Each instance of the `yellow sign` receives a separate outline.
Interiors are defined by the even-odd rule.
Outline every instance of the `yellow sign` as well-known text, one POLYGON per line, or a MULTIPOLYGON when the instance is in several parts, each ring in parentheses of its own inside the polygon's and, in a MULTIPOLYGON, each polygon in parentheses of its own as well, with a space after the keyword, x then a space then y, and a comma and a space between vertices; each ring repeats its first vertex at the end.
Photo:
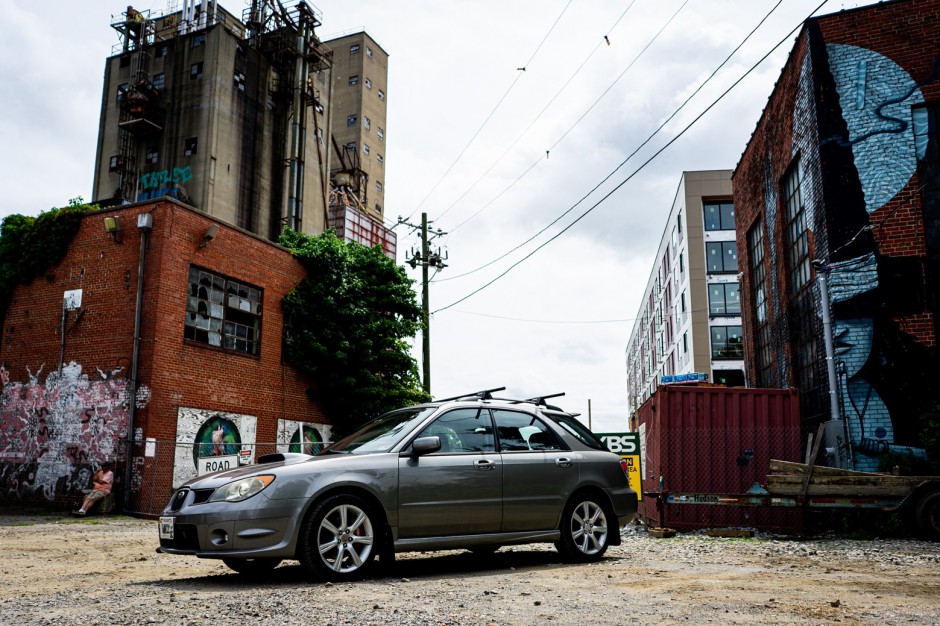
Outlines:
POLYGON ((626 461, 630 487, 640 496, 642 491, 641 480, 641 466, 640 455, 639 434, 635 432, 625 433, 602 433, 596 434, 610 451, 618 455, 626 461))

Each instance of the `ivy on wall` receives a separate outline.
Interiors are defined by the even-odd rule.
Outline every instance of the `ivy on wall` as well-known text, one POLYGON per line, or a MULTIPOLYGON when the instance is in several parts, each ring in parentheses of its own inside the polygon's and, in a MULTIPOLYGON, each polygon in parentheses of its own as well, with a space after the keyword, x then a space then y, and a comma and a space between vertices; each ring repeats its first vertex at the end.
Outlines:
POLYGON ((70 200, 68 206, 48 210, 35 217, 13 214, 6 216, 0 225, 0 327, 2 325, 16 287, 21 284, 28 284, 38 277, 50 277, 49 270, 57 265, 66 255, 70 242, 79 229, 84 214, 99 207, 85 204, 80 196, 70 200))
POLYGON ((420 328, 421 312, 412 285, 403 268, 387 257, 379 246, 368 248, 353 242, 343 242, 330 231, 314 237, 289 230, 278 240, 307 268, 308 276, 281 301, 285 316, 284 354, 287 361, 310 376, 314 384, 308 394, 321 404, 333 421, 335 431, 340 435, 350 433, 366 421, 388 410, 425 401, 430 398, 421 388, 416 360, 410 355, 410 341, 420 328))

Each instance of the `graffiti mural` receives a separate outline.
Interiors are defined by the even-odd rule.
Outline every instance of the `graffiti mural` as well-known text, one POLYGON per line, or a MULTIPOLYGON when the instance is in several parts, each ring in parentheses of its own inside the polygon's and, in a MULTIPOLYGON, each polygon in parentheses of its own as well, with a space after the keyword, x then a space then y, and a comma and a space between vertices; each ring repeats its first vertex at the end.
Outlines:
MULTIPOLYGON (((49 500, 62 496, 77 495, 87 488, 93 472, 104 460, 115 461, 124 455, 119 443, 127 438, 129 416, 128 381, 121 366, 108 372, 98 369, 98 380, 92 380, 76 362, 70 362, 59 370, 52 371, 42 380, 43 365, 34 373, 28 370, 28 381, 11 383, 9 371, 0 367, 3 386, 0 406, 0 499, 39 496, 49 500)), ((150 390, 142 386, 137 394, 136 407, 144 408, 150 396, 150 390)))
MULTIPOLYGON (((923 362, 930 350, 900 330, 897 319, 924 310, 901 288, 897 276, 910 275, 917 265, 915 258, 886 253, 878 246, 882 232, 875 232, 886 211, 917 175, 916 145, 911 110, 925 101, 919 84, 896 62, 874 51, 851 45, 826 43, 817 29, 809 28, 810 53, 804 60, 793 115, 793 156, 800 159, 802 195, 806 202, 808 230, 818 243, 816 258, 829 260, 838 395, 845 424, 832 453, 853 469, 878 471, 881 457, 890 453, 923 458, 924 452, 917 440, 916 407, 925 389, 903 364, 923 362), (806 119, 816 119, 816 124, 799 123, 806 119), (818 94, 835 95, 834 101, 818 94), (828 106, 818 106, 822 97, 828 106)), ((814 307, 822 309, 820 294, 816 290, 814 307)))
POLYGON ((174 466, 173 481, 174 488, 202 473, 235 467, 239 464, 253 463, 255 455, 257 416, 180 407, 177 414, 177 442, 174 466))
POLYGON ((166 169, 142 174, 138 179, 143 190, 137 195, 137 202, 167 196, 183 200, 187 199, 184 184, 193 178, 190 165, 183 168, 176 167, 171 170, 166 169))
POLYGON ((297 421, 279 419, 278 422, 276 447, 278 452, 285 452, 313 454, 322 449, 322 445, 316 445, 330 442, 331 427, 323 424, 314 424, 297 421))

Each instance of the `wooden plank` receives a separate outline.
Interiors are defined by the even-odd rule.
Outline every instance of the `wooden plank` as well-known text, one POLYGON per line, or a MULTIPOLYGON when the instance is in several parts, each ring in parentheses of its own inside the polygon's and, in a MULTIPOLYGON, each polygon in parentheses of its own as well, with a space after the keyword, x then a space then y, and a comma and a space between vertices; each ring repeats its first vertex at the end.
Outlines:
POLYGON ((766 490, 773 496, 798 496, 802 495, 816 497, 860 497, 860 498, 881 496, 886 497, 902 498, 911 492, 909 488, 893 485, 815 485, 810 483, 804 493, 802 483, 798 484, 767 485, 766 490))
POLYGON ((815 464, 819 454, 825 429, 825 424, 823 423, 819 426, 810 456, 807 460, 808 465, 803 477, 802 486, 802 494, 805 496, 808 492, 808 488, 815 468, 815 464))
MULTIPOLYGON (((904 487, 910 489, 931 478, 920 476, 903 476, 881 475, 868 476, 850 475, 820 475, 812 477, 810 483, 818 486, 831 485, 879 485, 904 487)), ((765 484, 803 484, 803 477, 791 473, 786 475, 767 475, 765 484)))
MULTIPOLYGON (((797 474, 801 476, 806 472, 806 464, 772 459, 770 462, 770 470, 772 474, 797 474)), ((813 474, 818 475, 842 475, 891 476, 891 474, 886 474, 870 472, 862 472, 838 468, 816 465, 813 470, 813 474)))

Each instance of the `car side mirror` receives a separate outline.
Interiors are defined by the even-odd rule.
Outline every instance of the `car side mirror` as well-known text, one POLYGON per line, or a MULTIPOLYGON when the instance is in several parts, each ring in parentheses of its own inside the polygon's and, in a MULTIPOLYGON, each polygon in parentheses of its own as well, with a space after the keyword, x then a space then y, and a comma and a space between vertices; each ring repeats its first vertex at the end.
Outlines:
POLYGON ((419 456, 439 451, 441 448, 441 443, 440 436, 433 436, 421 437, 412 442, 411 451, 412 456, 419 456))

